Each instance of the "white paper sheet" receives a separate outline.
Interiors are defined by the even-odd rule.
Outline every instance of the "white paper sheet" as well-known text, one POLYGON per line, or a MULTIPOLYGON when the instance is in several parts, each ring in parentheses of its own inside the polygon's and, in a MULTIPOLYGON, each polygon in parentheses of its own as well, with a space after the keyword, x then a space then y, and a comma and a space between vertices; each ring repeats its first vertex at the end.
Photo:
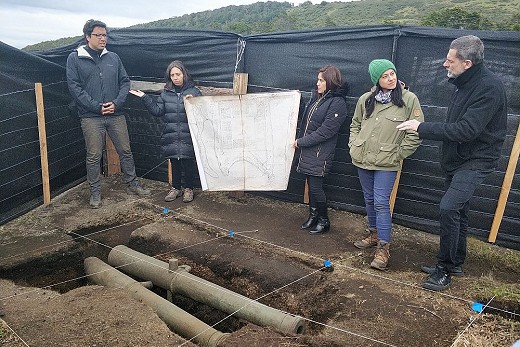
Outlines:
POLYGON ((203 190, 218 191, 246 190, 251 191, 265 190, 269 191, 287 189, 292 160, 294 155, 294 150, 291 145, 295 138, 300 99, 300 91, 287 91, 289 92, 264 93, 224 96, 203 96, 186 99, 185 104, 192 140, 194 145, 199 173, 203 190))

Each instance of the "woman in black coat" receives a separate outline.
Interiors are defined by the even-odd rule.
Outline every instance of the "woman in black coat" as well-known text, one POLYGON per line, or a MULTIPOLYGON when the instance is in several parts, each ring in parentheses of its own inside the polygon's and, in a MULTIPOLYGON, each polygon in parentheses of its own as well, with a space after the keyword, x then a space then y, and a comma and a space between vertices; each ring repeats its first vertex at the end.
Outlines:
POLYGON ((347 91, 346 84, 343 83, 341 73, 337 67, 329 65, 319 69, 317 78, 316 89, 306 107, 300 128, 300 136, 293 142, 293 147, 301 149, 296 170, 301 173, 305 174, 309 188, 309 206, 310 210, 309 217, 302 225, 301 229, 309 229, 309 234, 320 234, 326 232, 330 229, 330 223, 327 212, 327 201, 323 186, 323 178, 330 170, 334 154, 339 131, 347 115, 347 107, 345 95, 347 91))
POLYGON ((183 194, 183 202, 191 202, 193 198, 194 178, 196 174, 197 170, 195 159, 195 155, 184 104, 184 98, 202 95, 200 91, 195 85, 182 62, 177 60, 170 63, 166 71, 166 83, 164 89, 155 102, 150 96, 139 90, 130 90, 131 93, 142 98, 145 106, 152 115, 163 118, 164 124, 161 140, 161 148, 164 158, 172 159, 172 186, 164 201, 172 201, 183 194), (183 172, 184 176, 185 187, 182 191, 181 180, 183 172))

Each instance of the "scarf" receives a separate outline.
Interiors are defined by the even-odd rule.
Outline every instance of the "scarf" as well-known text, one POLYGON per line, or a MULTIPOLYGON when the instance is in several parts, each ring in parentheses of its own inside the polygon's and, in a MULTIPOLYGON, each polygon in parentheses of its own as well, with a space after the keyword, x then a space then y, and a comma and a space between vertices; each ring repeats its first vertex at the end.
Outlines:
POLYGON ((377 101, 383 104, 386 104, 391 102, 391 96, 392 90, 387 91, 389 92, 384 93, 381 89, 375 97, 376 101, 377 101))

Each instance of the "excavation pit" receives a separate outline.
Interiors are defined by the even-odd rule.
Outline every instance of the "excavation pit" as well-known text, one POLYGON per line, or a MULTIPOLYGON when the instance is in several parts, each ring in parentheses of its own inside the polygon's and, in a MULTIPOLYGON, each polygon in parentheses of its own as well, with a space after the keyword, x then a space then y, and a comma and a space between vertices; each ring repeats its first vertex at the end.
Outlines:
MULTIPOLYGON (((305 334, 282 335, 273 328, 257 326, 181 295, 173 295, 173 303, 218 330, 230 334, 223 346, 377 346, 381 345, 408 346, 430 345, 433 338, 438 346, 451 346, 458 333, 466 328, 469 319, 478 315, 470 306, 480 298, 491 298, 488 291, 499 286, 518 293, 519 269, 513 266, 518 252, 487 245, 477 240, 471 240, 465 278, 455 278, 448 297, 420 289, 424 276, 418 270, 419 266, 434 259, 438 241, 435 236, 394 225, 390 271, 383 273, 369 269, 370 252, 360 252, 351 243, 362 236, 365 225, 363 216, 331 209, 332 231, 322 236, 311 236, 298 229, 308 209, 304 204, 287 203, 249 194, 238 199, 227 193, 196 192, 195 200, 189 204, 176 201, 167 205, 162 200, 167 189, 163 182, 145 181, 155 194, 152 198, 140 199, 126 195, 117 177, 104 182, 104 206, 97 211, 88 208, 88 191, 83 184, 57 198, 50 208, 41 207, 3 227, 1 235, 0 284, 0 309, 7 324, 30 346, 87 346, 96 344, 110 346, 194 345, 171 331, 150 308, 130 297, 121 290, 95 285, 84 276, 83 260, 88 257, 97 257, 105 262, 112 247, 122 244, 166 262, 175 257, 181 264, 190 266, 192 274, 273 308, 306 318, 305 334), (479 247, 488 247, 486 257, 472 253, 479 247), (326 259, 333 265, 333 272, 324 271, 326 259)), ((513 339, 515 323, 519 308, 514 300, 497 298, 489 305, 514 314, 506 320, 493 313, 494 326, 513 339)), ((167 292, 154 286, 153 291, 166 299, 167 292)), ((5 346, 22 347, 13 338, 5 346)))

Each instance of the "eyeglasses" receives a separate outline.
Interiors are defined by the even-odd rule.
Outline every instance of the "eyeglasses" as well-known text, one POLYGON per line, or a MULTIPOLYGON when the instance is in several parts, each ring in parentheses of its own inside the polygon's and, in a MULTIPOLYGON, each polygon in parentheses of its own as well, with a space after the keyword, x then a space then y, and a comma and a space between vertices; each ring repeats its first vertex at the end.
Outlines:
POLYGON ((107 34, 93 33, 92 32, 91 36, 94 36, 99 39, 100 38, 106 38, 107 36, 107 34))

